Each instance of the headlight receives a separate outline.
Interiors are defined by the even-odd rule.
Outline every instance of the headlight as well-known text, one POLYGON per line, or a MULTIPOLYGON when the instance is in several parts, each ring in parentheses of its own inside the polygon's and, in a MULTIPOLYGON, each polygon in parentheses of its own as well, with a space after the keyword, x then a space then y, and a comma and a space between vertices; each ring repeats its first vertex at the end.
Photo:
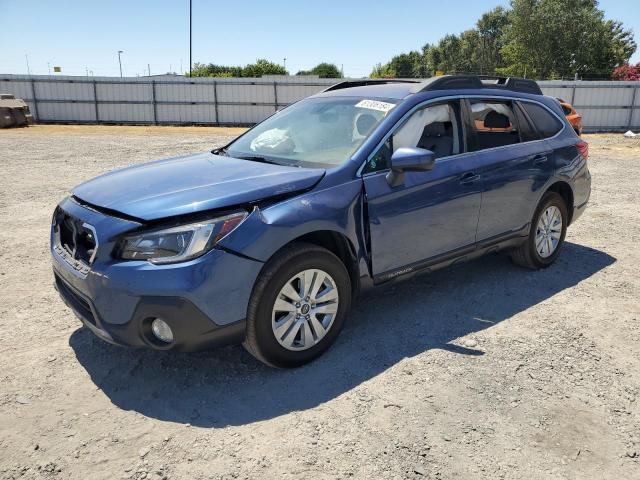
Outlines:
POLYGON ((138 260, 147 260, 155 264, 161 264, 181 262, 195 258, 202 255, 211 249, 214 245, 237 227, 247 215, 245 211, 218 218, 166 229, 147 232, 125 238, 119 251, 119 257, 123 259, 138 260))

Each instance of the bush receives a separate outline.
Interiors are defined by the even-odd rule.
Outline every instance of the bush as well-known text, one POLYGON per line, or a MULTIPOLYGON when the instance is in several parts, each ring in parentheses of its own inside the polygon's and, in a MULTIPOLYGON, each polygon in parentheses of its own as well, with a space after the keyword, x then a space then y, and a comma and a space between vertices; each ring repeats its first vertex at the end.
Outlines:
POLYGON ((390 64, 381 65, 383 64, 379 63, 374 66, 374 67, 370 75, 371 78, 396 78, 396 72, 390 64))
POLYGON ((626 63, 621 66, 615 69, 612 74, 612 78, 615 80, 624 81, 640 81, 640 62, 634 66, 626 63))
POLYGON ((225 66, 212 64, 195 63, 190 76, 197 77, 238 77, 242 76, 242 67, 225 66))
POLYGON ((316 75, 322 78, 341 78, 342 74, 338 67, 334 64, 324 62, 317 65, 310 70, 306 71, 300 71, 295 75, 316 75))
POLYGON ((209 64, 196 63, 192 69, 191 76, 196 77, 260 77, 263 75, 289 75, 283 66, 270 62, 265 59, 259 59, 253 64, 249 64, 244 67, 236 66, 226 66, 209 63, 209 64))
POLYGON ((281 65, 276 64, 269 61, 265 59, 258 59, 255 64, 250 64, 245 66, 242 70, 242 76, 247 77, 259 77, 263 75, 289 75, 285 68, 281 65))

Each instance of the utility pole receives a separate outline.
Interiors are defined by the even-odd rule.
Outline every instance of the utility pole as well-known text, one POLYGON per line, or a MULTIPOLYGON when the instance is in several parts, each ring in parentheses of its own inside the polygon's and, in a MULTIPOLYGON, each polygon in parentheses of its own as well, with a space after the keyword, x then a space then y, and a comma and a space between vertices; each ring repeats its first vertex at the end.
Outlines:
POLYGON ((189 73, 191 77, 192 71, 192 0, 189 0, 189 73))
POLYGON ((118 59, 119 63, 120 75, 121 79, 123 77, 122 70, 121 57, 121 53, 123 53, 122 49, 117 52, 118 54, 118 59))
POLYGON ((286 71, 286 58, 287 57, 283 58, 283 67, 286 71))
POLYGON ((151 76, 150 69, 150 64, 148 64, 148 76, 151 76))
POLYGON ((88 66, 85 66, 86 72, 86 76, 89 77, 89 73, 88 66))

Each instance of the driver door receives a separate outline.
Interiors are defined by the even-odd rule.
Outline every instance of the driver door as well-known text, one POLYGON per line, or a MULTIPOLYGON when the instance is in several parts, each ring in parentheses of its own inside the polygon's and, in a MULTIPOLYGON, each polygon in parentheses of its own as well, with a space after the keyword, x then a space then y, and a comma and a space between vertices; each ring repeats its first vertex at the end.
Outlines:
POLYGON ((461 254, 475 248, 477 226, 481 202, 481 183, 477 174, 476 154, 467 152, 460 102, 454 101, 426 107, 415 112, 388 138, 370 158, 363 171, 363 179, 368 209, 371 249, 371 264, 375 281, 380 282, 442 260, 451 255, 461 254), (418 147, 433 151, 436 157, 433 169, 425 172, 405 172, 403 182, 397 186, 391 186, 386 177, 390 167, 391 155, 399 147, 418 147))

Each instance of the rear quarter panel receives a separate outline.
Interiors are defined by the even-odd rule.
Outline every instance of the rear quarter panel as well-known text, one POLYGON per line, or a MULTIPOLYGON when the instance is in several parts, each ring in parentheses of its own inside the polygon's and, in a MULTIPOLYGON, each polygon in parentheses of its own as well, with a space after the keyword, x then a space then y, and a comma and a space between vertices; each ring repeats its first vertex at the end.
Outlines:
POLYGON ((574 199, 574 208, 581 208, 587 203, 590 197, 591 187, 591 175, 588 168, 587 161, 578 152, 575 146, 576 140, 561 143, 555 148, 556 178, 566 182, 571 186, 574 199))

